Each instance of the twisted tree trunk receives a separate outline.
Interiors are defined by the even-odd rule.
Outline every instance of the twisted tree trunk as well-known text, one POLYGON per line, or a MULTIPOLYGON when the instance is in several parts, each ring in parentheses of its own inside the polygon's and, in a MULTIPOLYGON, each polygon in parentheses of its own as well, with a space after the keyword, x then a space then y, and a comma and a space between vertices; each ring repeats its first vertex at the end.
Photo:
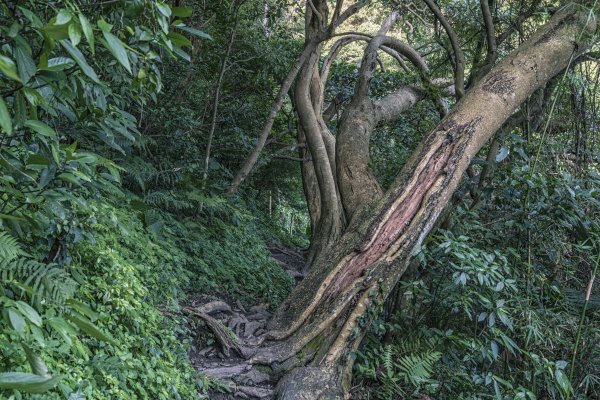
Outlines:
MULTIPOLYGON (((450 200, 471 160, 511 115, 534 91, 543 86, 555 75, 566 67, 585 46, 585 40, 595 29, 594 21, 578 8, 572 7, 559 12, 541 29, 476 83, 419 146, 390 189, 378 199, 374 198, 367 207, 351 204, 353 216, 343 234, 316 256, 310 273, 282 305, 270 323, 270 331, 263 345, 251 359, 251 363, 269 365, 277 375, 284 374, 278 385, 277 394, 280 399, 328 399, 343 398, 350 382, 353 353, 361 341, 364 332, 361 328, 378 310, 404 272, 414 251, 429 232, 450 200)), ((315 169, 326 168, 329 181, 321 178, 319 185, 321 197, 324 185, 329 185, 329 193, 336 192, 325 147, 310 146, 315 169)), ((316 63, 315 59, 305 67, 298 89, 309 92, 311 71, 316 63)), ((318 126, 313 107, 306 107, 309 116, 300 116, 303 127, 318 126)), ((351 131, 352 135, 368 144, 369 128, 351 131), (360 138, 360 131, 368 136, 360 138)), ((365 168, 364 160, 355 160, 359 168, 365 168)), ((366 123, 362 118, 355 126, 366 123)))
MULTIPOLYGON (((383 192, 368 169, 370 134, 377 124, 396 119, 402 112, 424 98, 426 91, 420 88, 404 87, 377 102, 369 98, 369 85, 375 69, 378 48, 396 55, 400 61, 408 60, 419 72, 426 87, 432 82, 427 66, 415 50, 386 34, 398 16, 390 16, 376 36, 369 38, 353 99, 342 116, 337 138, 330 133, 323 117, 323 92, 332 58, 340 51, 334 46, 319 75, 321 44, 343 20, 365 4, 361 0, 342 12, 343 0, 337 0, 330 23, 327 0, 310 0, 306 10, 306 48, 288 79, 298 74, 294 98, 300 125, 299 139, 308 145, 302 150, 304 186, 313 228, 310 272, 278 310, 269 324, 269 330, 249 362, 269 367, 278 381, 277 396, 281 399, 340 399, 346 396, 350 383, 354 352, 363 338, 365 324, 378 314, 382 305, 404 273, 414 252, 445 210, 471 161, 527 98, 565 68, 583 51, 596 28, 594 19, 580 7, 570 6, 558 11, 545 26, 493 68, 489 65, 463 96, 463 55, 455 39, 453 44, 456 61, 455 89, 460 100, 447 115, 445 102, 440 97, 435 100, 440 115, 445 116, 436 128, 425 137, 387 192, 383 192)), ((493 36, 493 25, 487 22, 488 38, 493 36)), ((436 18, 444 19, 439 9, 433 8, 436 18)), ((240 177, 254 164, 251 159, 240 177)), ((266 123, 271 125, 275 117, 273 112, 266 123)), ((290 84, 287 80, 282 90, 286 91, 290 84)), ((453 31, 445 26, 452 40, 453 31)), ((234 180, 234 188, 242 180, 234 180)), ((496 56, 493 48, 491 60, 496 56)))

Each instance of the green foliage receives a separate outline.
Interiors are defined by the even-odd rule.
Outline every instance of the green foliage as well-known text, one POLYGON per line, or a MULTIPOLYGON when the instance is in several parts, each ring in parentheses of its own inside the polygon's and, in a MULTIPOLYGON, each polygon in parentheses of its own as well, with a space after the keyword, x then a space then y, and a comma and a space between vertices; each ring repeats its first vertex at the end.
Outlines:
POLYGON ((358 353, 358 362, 357 369, 358 377, 369 381, 369 385, 374 389, 368 390, 368 396, 372 395, 376 398, 389 399, 403 398, 411 394, 415 395, 423 390, 422 388, 434 389, 437 385, 436 381, 431 379, 433 373, 441 357, 441 353, 435 350, 438 345, 434 339, 421 340, 419 337, 413 338, 408 337, 398 343, 383 345, 376 342, 370 344, 366 353, 358 353))
MULTIPOLYGON (((118 257, 99 260, 98 255, 109 249, 93 247, 100 242, 120 249, 120 243, 106 240, 115 231, 103 231, 100 227, 108 223, 104 215, 96 216, 98 209, 117 211, 106 204, 123 195, 118 187, 122 169, 111 159, 117 154, 125 154, 140 138, 136 117, 129 112, 155 99, 163 84, 159 67, 169 57, 188 57, 180 46, 187 46, 189 41, 171 29, 187 29, 180 17, 190 14, 159 1, 133 1, 124 9, 117 2, 100 5, 85 1, 67 2, 4 2, 0 7, 3 44, 0 56, 0 264, 2 318, 0 322, 0 389, 2 394, 47 393, 46 398, 64 398, 70 395, 91 398, 166 398, 195 396, 194 376, 185 357, 184 348, 174 334, 157 310, 158 302, 143 301, 151 284, 159 281, 143 281, 140 264, 134 266, 118 257), (120 330, 121 318, 135 324, 135 328, 120 330), (94 287, 105 289, 102 296, 95 291, 94 287), (140 384, 147 379, 153 384, 140 384)), ((137 231, 138 246, 152 236, 141 225, 136 227, 131 220, 128 229, 137 231)), ((172 286, 182 284, 184 277, 176 276, 159 283, 172 286)), ((186 33, 206 37, 201 31, 188 29, 186 33)), ((156 258, 147 260, 151 267, 156 258)))
MULTIPOLYGON (((7 313, 0 338, 3 351, 1 368, 11 370, 23 368, 27 352, 22 349, 31 349, 46 371, 60 377, 51 381, 19 375, 22 382, 0 386, 32 393, 58 385, 57 391, 47 398, 61 398, 72 392, 91 398, 173 398, 177 392, 186 399, 194 397, 194 373, 187 362, 185 349, 176 334, 182 332, 175 322, 167 319, 155 308, 162 304, 174 303, 188 275, 177 265, 170 249, 154 243, 154 234, 144 229, 142 221, 109 205, 105 202, 93 204, 81 214, 82 226, 94 239, 79 242, 71 249, 77 260, 67 268, 33 261, 23 256, 15 241, 5 234, 1 235, 3 253, 11 256, 1 260, 4 291, 7 295, 0 298, 7 313)), ((30 359, 31 369, 36 373, 34 366, 30 359)))
MULTIPOLYGON (((584 366, 576 363, 573 383, 569 378, 574 335, 593 262, 589 254, 595 254, 599 232, 597 174, 593 169, 577 178, 569 173, 548 174, 549 164, 544 172, 533 173, 525 160, 516 151, 514 163, 507 163, 496 173, 499 189, 487 192, 490 199, 484 214, 460 209, 454 219, 458 221, 451 232, 444 231, 427 241, 418 256, 420 266, 400 287, 401 299, 391 323, 378 322, 386 328, 388 337, 395 338, 387 348, 378 343, 376 330, 359 355, 357 369, 360 377, 369 387, 365 391, 381 399, 404 390, 406 398, 420 398, 423 394, 436 398, 528 398, 583 398, 596 395, 599 367, 596 354, 600 333, 594 324, 598 317, 593 306, 597 294, 592 293, 589 312, 583 322, 584 347, 579 354, 579 360, 587 360, 584 366), (373 371, 384 370, 387 353, 412 337, 425 337, 437 343, 441 357, 429 378, 430 386, 405 382, 399 383, 397 372, 395 381, 373 371)), ((428 347, 422 345, 419 354, 424 354, 428 347)))

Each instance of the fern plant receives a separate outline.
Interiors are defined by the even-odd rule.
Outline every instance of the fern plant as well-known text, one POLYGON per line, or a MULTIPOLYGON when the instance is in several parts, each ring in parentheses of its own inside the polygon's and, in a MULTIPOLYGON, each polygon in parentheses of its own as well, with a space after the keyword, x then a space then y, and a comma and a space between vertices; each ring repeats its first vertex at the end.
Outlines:
MULTIPOLYGON (((70 346, 80 330, 98 339, 110 342, 110 337, 98 329, 93 322, 95 314, 89 306, 73 299, 78 284, 64 268, 56 264, 45 264, 30 258, 19 246, 17 240, 4 231, 0 231, 0 282, 3 289, 0 296, 0 301, 3 317, 0 322, 0 354, 7 352, 14 355, 15 349, 22 349, 22 356, 29 362, 31 373, 21 371, 22 365, 12 365, 9 360, 0 362, 0 389, 31 393, 42 393, 51 389, 59 383, 61 377, 52 377, 40 355, 42 351, 65 345, 70 346), (18 372, 11 371, 19 368, 18 372), (53 336, 61 340, 56 341, 53 336)), ((2 359, 11 359, 3 354, 2 359)))
POLYGON ((15 288, 17 293, 21 291, 30 295, 32 301, 36 303, 49 302, 60 304, 64 304, 66 300, 72 297, 75 291, 77 284, 63 268, 55 264, 45 264, 23 257, 18 258, 8 258, 0 259, 0 279, 6 284, 15 288))
POLYGON ((356 366, 359 376, 370 381, 376 399, 389 400, 414 396, 421 392, 425 385, 437 386, 437 382, 432 377, 436 365, 441 357, 441 353, 436 350, 437 342, 432 339, 423 340, 418 337, 407 337, 397 343, 387 344, 368 345, 364 352, 359 353, 359 361, 356 366))

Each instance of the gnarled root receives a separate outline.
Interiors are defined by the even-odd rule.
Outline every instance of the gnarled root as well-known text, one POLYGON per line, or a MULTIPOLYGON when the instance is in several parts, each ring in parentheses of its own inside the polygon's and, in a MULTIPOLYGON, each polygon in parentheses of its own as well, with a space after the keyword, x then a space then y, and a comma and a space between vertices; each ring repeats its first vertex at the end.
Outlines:
POLYGON ((221 322, 200 310, 187 307, 182 310, 203 320, 215 336, 221 347, 223 354, 228 357, 230 356, 232 350, 243 358, 251 356, 252 350, 241 346, 237 337, 231 334, 225 326, 221 322))

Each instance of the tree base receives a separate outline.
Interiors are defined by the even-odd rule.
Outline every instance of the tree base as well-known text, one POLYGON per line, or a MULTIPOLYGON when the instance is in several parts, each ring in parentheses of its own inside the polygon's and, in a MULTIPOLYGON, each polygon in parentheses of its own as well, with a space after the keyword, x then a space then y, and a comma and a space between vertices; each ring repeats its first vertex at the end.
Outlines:
POLYGON ((281 400, 342 400, 345 398, 342 386, 338 375, 331 368, 321 367, 302 367, 294 369, 285 375, 278 383, 275 390, 276 399, 281 400))

